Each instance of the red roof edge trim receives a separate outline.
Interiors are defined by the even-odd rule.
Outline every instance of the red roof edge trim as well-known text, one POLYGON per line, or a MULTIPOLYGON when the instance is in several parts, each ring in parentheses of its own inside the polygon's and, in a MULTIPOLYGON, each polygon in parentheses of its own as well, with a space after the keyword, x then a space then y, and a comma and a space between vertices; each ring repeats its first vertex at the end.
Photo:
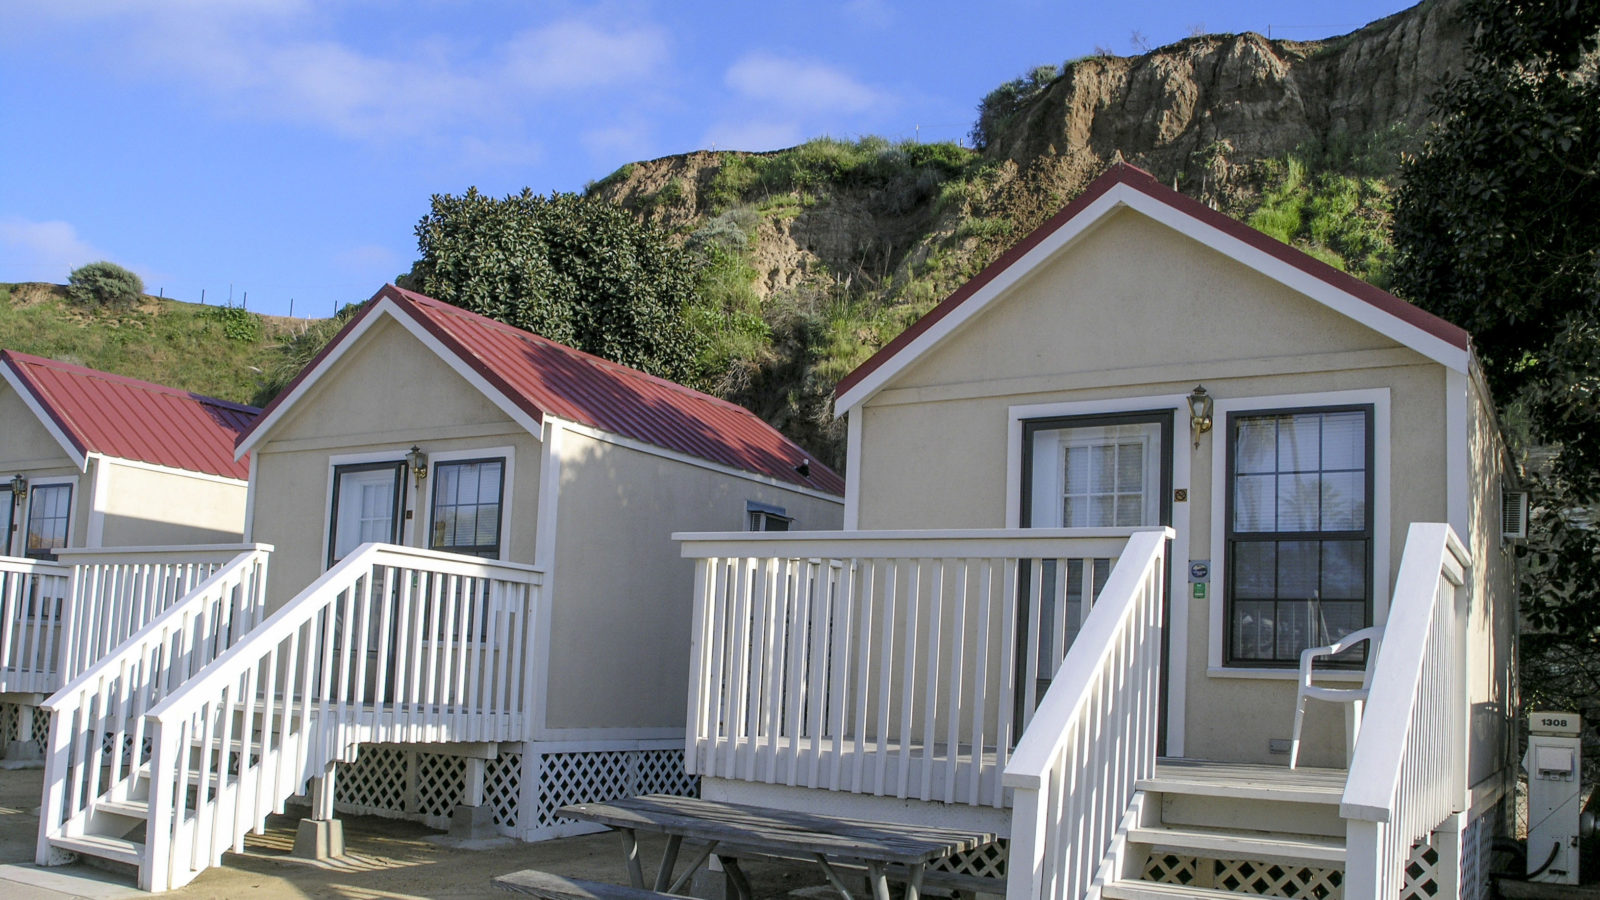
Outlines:
POLYGON ((250 427, 241 433, 235 441, 235 448, 243 446, 269 419, 336 348, 343 344, 352 330, 368 317, 376 306, 376 302, 385 294, 381 289, 369 299, 351 319, 281 391, 262 410, 250 427))
POLYGON ((907 328, 839 382, 834 393, 835 401, 901 352, 905 348, 1115 186, 1126 185, 1236 239, 1461 350, 1469 349, 1469 335, 1465 330, 1360 279, 1319 260, 1160 183, 1153 175, 1128 163, 1116 163, 1088 186, 1082 193, 907 328))
POLYGON ((19 358, 22 355, 10 350, 2 350, 0 354, 0 358, 28 390, 35 402, 53 422, 57 430, 72 446, 79 457, 86 457, 88 449, 78 437, 70 423, 63 418, 45 395, 42 388, 20 363, 19 358))

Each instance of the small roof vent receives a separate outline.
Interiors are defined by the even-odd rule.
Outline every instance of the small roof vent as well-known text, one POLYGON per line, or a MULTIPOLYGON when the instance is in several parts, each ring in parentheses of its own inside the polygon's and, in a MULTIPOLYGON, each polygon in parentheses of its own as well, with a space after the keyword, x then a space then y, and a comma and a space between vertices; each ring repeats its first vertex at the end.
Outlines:
POLYGON ((1525 491, 1502 491, 1501 524, 1502 540, 1526 540, 1528 533, 1529 492, 1525 491))

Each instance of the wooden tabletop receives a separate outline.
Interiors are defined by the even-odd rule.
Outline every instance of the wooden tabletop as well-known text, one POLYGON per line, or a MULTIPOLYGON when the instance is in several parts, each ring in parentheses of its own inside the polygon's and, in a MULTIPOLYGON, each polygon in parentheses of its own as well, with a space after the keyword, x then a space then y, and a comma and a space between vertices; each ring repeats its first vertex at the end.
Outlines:
POLYGON ((557 815, 605 824, 612 827, 680 835, 691 840, 712 841, 776 855, 812 855, 917 866, 951 854, 971 850, 995 840, 994 833, 920 825, 904 825, 666 795, 648 795, 607 802, 566 806, 557 815))

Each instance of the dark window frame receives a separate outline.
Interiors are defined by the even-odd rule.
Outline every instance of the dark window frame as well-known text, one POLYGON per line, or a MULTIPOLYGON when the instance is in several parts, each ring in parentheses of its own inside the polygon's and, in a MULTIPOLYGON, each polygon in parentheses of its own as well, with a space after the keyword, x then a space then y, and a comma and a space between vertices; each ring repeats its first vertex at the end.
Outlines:
MULTIPOLYGON (((28 506, 23 533, 22 550, 25 557, 44 560, 57 560, 57 554, 53 551, 69 546, 71 542, 72 508, 75 485, 71 481, 29 486, 27 501, 28 506), (34 520, 34 504, 42 491, 66 490, 66 514, 60 518, 63 522, 62 544, 58 547, 34 548, 28 546, 34 520)), ((52 519, 59 517, 46 517, 52 519)))
MULTIPOLYGON (((1267 407, 1232 410, 1227 413, 1224 432, 1225 450, 1223 545, 1224 550, 1223 613, 1224 665, 1229 668, 1282 670, 1298 668, 1299 651, 1290 659, 1278 658, 1268 659, 1241 657, 1235 644, 1235 612, 1236 544, 1255 542, 1310 542, 1361 541, 1365 543, 1364 608, 1361 627, 1371 626, 1375 613, 1376 494, 1375 489, 1376 450, 1375 443, 1376 406, 1371 402, 1300 407, 1267 407), (1323 415, 1343 412, 1360 412, 1364 414, 1364 528, 1358 531, 1299 531, 1239 532, 1235 530, 1236 466, 1237 429, 1242 420, 1313 414, 1323 415)), ((1365 662, 1363 646, 1357 654, 1323 663, 1330 668, 1360 668, 1365 662)), ((1274 603, 1285 602, 1275 596, 1274 603)))
MULTIPOLYGON (((491 456, 466 459, 452 459, 432 462, 430 473, 433 483, 429 490, 429 519, 427 537, 427 547, 431 550, 502 560, 504 527, 506 512, 505 502, 506 478, 509 460, 504 456, 491 456), (495 533, 491 556, 481 551, 490 550, 490 545, 435 545, 433 539, 438 519, 439 502, 438 491, 441 483, 440 472, 444 467, 478 465, 485 463, 500 463, 500 475, 496 502, 495 533)), ((460 506, 463 504, 446 504, 450 506, 460 506)))
POLYGON ((1032 528, 1032 504, 1034 461, 1034 437, 1037 432, 1070 428, 1141 424, 1158 424, 1160 433, 1158 468, 1158 520, 1161 525, 1172 525, 1172 465, 1174 446, 1174 410, 1168 408, 1101 414, 1062 416, 1022 420, 1019 526, 1032 528))
POLYGON ((410 469, 403 460, 364 463, 338 464, 333 465, 332 486, 332 496, 328 526, 328 542, 326 554, 326 566, 331 569, 339 560, 334 558, 338 545, 338 524, 341 481, 344 475, 369 471, 393 470, 395 474, 395 498, 390 543, 402 543, 406 501, 405 479, 410 469))
POLYGON ((8 483, 0 487, 0 493, 4 498, 0 503, 4 503, 4 511, 5 524, 2 532, 4 543, 0 551, 0 555, 10 556, 14 547, 17 528, 17 511, 18 499, 8 483))

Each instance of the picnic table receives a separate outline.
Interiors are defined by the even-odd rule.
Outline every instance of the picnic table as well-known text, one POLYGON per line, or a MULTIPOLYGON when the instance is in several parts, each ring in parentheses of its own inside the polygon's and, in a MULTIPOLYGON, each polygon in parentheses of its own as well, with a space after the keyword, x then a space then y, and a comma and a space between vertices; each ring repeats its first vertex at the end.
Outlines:
POLYGON ((903 868, 907 900, 918 900, 927 864, 951 854, 968 851, 996 840, 994 833, 923 825, 904 825, 666 795, 647 795, 602 803, 578 804, 561 808, 558 815, 607 825, 622 835, 625 861, 634 889, 645 888, 636 835, 640 831, 665 834, 668 840, 654 880, 654 892, 676 893, 713 854, 718 857, 739 900, 751 900, 750 884, 739 866, 739 857, 759 856, 816 861, 831 886, 846 900, 852 897, 835 867, 840 863, 864 864, 875 900, 888 900, 889 867, 903 868), (684 840, 705 844, 675 880, 672 875, 684 840))

